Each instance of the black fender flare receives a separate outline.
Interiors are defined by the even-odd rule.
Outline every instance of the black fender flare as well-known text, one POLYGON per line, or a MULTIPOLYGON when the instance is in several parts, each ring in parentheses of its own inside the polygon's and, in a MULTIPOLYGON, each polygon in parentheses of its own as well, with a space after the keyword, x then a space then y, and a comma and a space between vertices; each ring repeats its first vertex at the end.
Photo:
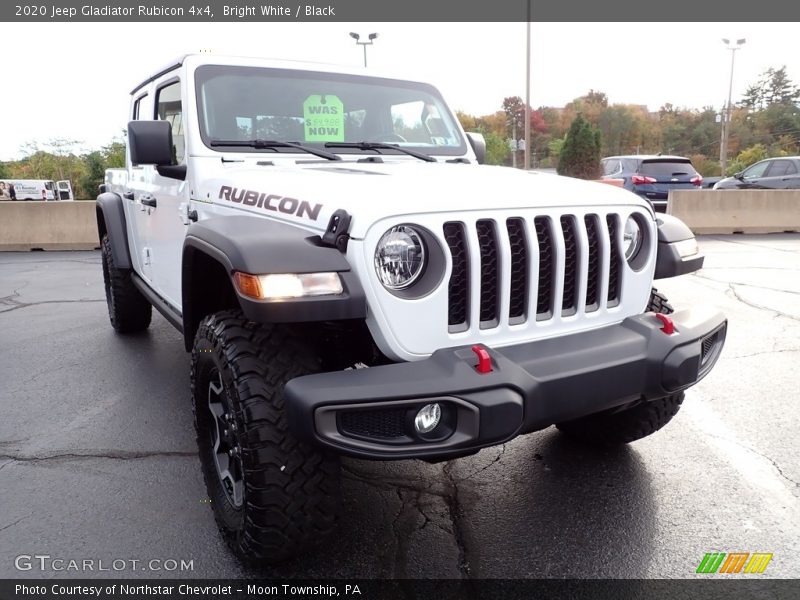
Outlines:
POLYGON ((262 217, 242 215, 212 217, 189 225, 183 248, 182 285, 182 299, 184 331, 191 332, 194 324, 201 316, 192 313, 193 263, 199 253, 208 255, 223 266, 231 281, 236 271, 258 275, 262 274, 328 272, 338 272, 344 289, 341 295, 298 298, 275 301, 257 301, 235 292, 244 315, 253 321, 267 323, 287 323, 358 319, 366 318, 366 299, 359 281, 344 255, 338 249, 322 244, 319 237, 301 228, 262 217))
POLYGON ((104 192, 97 197, 96 204, 96 214, 99 240, 102 242, 103 233, 107 233, 111 244, 112 255, 116 266, 122 269, 132 269, 132 262, 128 242, 123 200, 118 194, 111 192, 104 192))
POLYGON ((693 256, 682 257, 676 244, 694 239, 694 235, 690 228, 682 221, 676 217, 667 214, 657 213, 656 218, 658 243, 655 274, 653 279, 660 279, 678 276, 696 271, 702 267, 704 260, 704 255, 699 252, 693 256))

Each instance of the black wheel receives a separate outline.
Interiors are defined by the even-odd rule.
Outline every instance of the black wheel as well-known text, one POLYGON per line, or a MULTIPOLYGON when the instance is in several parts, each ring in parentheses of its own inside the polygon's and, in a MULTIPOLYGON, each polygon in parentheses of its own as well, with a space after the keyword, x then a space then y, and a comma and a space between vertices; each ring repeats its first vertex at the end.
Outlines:
POLYGON ((117 268, 114 263, 111 245, 108 235, 104 235, 101 241, 102 264, 105 292, 111 325, 118 333, 130 333, 144 330, 149 326, 152 316, 152 306, 131 281, 131 270, 117 268))
POLYGON ((283 387, 290 379, 320 370, 319 358, 285 328, 259 325, 246 319, 239 310, 230 310, 205 317, 198 330, 192 353, 191 384, 197 441, 203 474, 216 521, 223 537, 236 555, 247 564, 272 563, 293 557, 313 546, 335 527, 340 504, 339 458, 297 441, 289 431, 284 408, 283 387))
MULTIPOLYGON (((556 424, 557 428, 565 434, 584 443, 605 446, 619 445, 629 443, 653 434, 667 424, 677 413, 684 399, 684 392, 649 401, 643 401, 566 422, 556 424)), ((653 287, 646 312, 659 312, 666 315, 675 311, 666 298, 653 287)))

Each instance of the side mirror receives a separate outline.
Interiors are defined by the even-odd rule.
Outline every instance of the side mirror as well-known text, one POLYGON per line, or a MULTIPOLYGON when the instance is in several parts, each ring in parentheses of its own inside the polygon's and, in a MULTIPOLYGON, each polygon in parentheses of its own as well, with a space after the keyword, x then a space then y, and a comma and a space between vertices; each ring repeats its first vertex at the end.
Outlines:
POLYGON ((479 164, 485 164, 486 156, 486 143, 484 137, 481 133, 473 132, 467 132, 466 135, 479 164))
POLYGON ((131 162, 134 166, 145 165, 166 166, 173 165, 173 146, 171 124, 167 121, 130 121, 128 125, 128 137, 131 162))
POLYGON ((734 173, 733 177, 739 180, 743 180, 743 172, 741 171, 734 173))

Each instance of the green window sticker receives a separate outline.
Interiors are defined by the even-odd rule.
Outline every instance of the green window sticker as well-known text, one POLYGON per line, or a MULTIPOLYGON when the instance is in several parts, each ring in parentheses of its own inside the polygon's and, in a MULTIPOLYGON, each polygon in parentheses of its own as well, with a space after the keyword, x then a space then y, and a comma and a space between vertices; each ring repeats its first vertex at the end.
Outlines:
POLYGON ((344 141, 344 115, 343 102, 335 95, 311 95, 303 102, 303 110, 305 122, 304 133, 306 142, 313 142, 344 141))

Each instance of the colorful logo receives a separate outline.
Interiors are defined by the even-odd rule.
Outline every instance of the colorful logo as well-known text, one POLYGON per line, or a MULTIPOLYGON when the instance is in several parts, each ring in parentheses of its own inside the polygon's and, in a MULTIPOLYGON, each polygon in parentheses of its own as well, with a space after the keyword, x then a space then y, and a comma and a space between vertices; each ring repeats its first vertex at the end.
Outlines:
POLYGON ((743 573, 750 574, 763 573, 773 557, 773 553, 719 553, 706 553, 700 564, 697 568, 696 573, 709 574, 734 574, 743 573))

